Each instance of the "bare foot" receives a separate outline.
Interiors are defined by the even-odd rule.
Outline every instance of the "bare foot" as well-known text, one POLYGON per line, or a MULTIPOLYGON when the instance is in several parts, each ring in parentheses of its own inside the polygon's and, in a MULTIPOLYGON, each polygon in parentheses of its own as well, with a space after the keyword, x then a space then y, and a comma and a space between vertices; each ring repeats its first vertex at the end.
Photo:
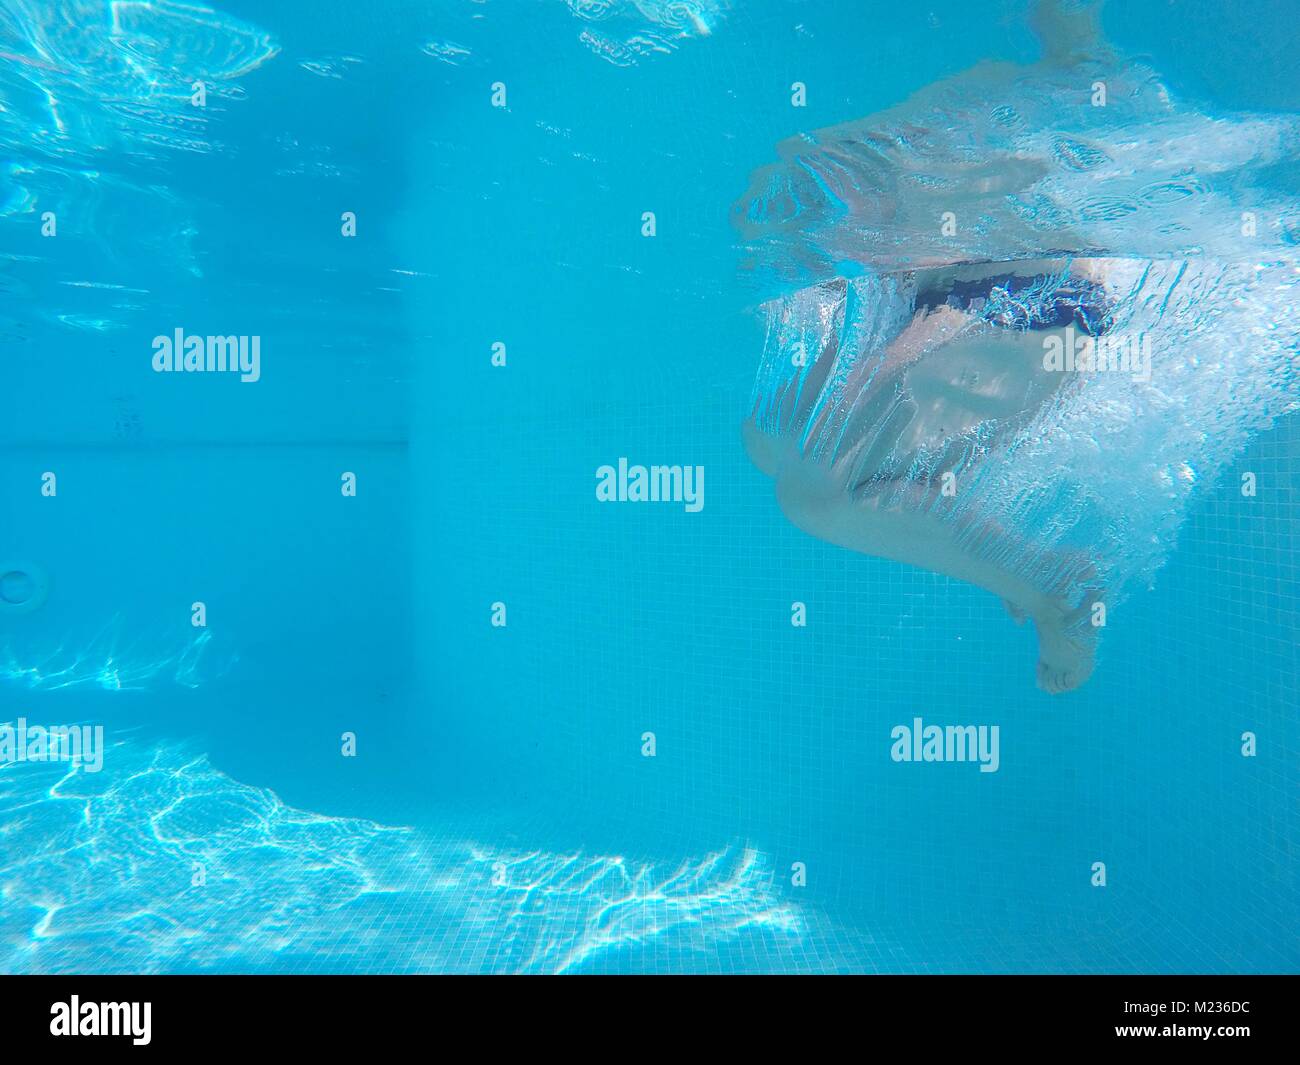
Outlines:
POLYGON ((1094 669, 1095 638, 1087 624, 1070 624, 1071 614, 1054 611, 1047 616, 1034 617, 1039 644, 1039 659, 1037 667, 1037 684, 1043 691, 1056 694, 1077 689, 1088 679, 1094 669))

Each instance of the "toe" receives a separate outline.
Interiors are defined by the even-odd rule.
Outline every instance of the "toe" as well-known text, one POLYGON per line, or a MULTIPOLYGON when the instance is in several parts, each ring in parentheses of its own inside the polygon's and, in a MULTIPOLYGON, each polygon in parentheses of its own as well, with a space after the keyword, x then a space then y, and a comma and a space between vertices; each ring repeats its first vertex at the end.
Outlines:
POLYGON ((1037 680, 1039 688, 1050 694, 1058 694, 1078 688, 1080 684, 1073 669, 1059 667, 1047 662, 1040 660, 1037 667, 1037 680))

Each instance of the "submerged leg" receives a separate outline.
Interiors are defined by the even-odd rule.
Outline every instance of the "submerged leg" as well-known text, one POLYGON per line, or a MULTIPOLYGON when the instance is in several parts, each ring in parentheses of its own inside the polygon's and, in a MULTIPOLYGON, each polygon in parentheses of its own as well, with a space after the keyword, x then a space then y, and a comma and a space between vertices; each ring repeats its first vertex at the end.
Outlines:
POLYGON ((806 378, 776 397, 780 417, 764 431, 752 417, 743 429, 747 447, 759 468, 775 479, 778 501, 792 523, 816 537, 859 552, 910 564, 974 584, 999 596, 1018 623, 1031 618, 1039 641, 1038 685, 1053 694, 1078 688, 1092 673, 1096 639, 1087 617, 1095 592, 1071 602, 1069 589, 1090 586, 1094 567, 1086 556, 1052 558, 1032 544, 1020 541, 990 517, 951 506, 938 489, 940 474, 960 468, 962 479, 977 477, 983 457, 1002 446, 1049 402, 1072 376, 1043 369, 1044 339, 1050 328, 1003 328, 953 305, 920 306, 913 318, 883 350, 845 370, 835 343, 828 343, 806 378), (826 381, 836 381, 834 395, 820 394, 826 381), (1030 573, 1052 573, 1050 578, 1030 578, 1030 573))
POLYGON ((978 529, 951 523, 919 503, 884 502, 880 497, 855 498, 842 490, 823 466, 785 462, 777 486, 777 499, 788 520, 812 536, 857 552, 909 564, 976 585, 1000 597, 1013 617, 1032 620, 1038 640, 1037 682, 1042 689, 1055 694, 1079 688, 1093 672, 1096 636, 1087 619, 1095 593, 1074 604, 1064 597, 1064 588, 1075 584, 1080 574, 1092 570, 1087 559, 1061 560, 1060 590, 1035 587, 1013 569, 987 560, 972 544, 998 539, 1000 557, 1016 558, 1024 545, 1011 543, 1005 531, 983 521, 978 529))

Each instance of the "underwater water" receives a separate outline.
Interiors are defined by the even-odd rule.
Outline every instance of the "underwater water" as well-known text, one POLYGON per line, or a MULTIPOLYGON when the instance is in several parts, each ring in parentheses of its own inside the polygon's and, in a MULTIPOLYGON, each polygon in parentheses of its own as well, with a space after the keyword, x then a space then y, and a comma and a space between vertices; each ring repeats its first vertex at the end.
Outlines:
POLYGON ((1294 972, 1300 969, 1300 601, 1295 584, 1300 482, 1296 21, 1290 4, 1136 1, 1105 7, 1092 39, 1075 4, 1052 24, 1022 3, 905 5, 811 0, 387 0, 366 6, 225 0, 212 8, 157 0, 0 0, 0 725, 0 962, 0 972, 1294 972), (1005 381, 1007 356, 1081 338, 1126 344, 1116 368, 1005 381), (103 729, 94 759, 17 758, 18 724, 103 729), (1058 604, 1067 641, 1089 660, 1057 694, 1035 684, 1044 624, 1058 604), (848 550, 836 541, 875 527, 867 510, 903 516, 899 550, 848 550), (636 467, 657 467, 656 497, 639 499, 636 467), (200 338, 203 372, 183 369, 187 338, 200 338), (1042 610, 1003 606, 1024 587, 1042 610))

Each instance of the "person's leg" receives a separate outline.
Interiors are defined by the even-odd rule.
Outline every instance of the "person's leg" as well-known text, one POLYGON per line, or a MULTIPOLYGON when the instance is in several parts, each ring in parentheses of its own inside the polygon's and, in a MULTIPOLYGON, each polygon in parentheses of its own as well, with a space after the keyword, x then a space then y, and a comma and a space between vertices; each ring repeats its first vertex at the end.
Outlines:
MULTIPOLYGON (((829 341, 810 370, 778 395, 765 433, 752 418, 743 428, 746 447, 758 467, 776 480, 779 504, 792 522, 813 536, 856 551, 929 569, 979 586, 1001 597, 1014 618, 1032 618, 1039 641, 1038 683, 1053 693, 1079 687, 1092 672, 1095 635, 1085 616, 1092 601, 1071 602, 1065 589, 1078 586, 1094 568, 1087 558, 1062 559, 1047 568, 1059 576, 1040 588, 1024 574, 1044 570, 1027 563, 1035 552, 988 518, 953 518, 939 496, 938 479, 945 470, 960 470, 961 482, 977 475, 981 455, 1022 427, 1073 376, 1044 369, 1045 338, 1062 330, 1002 328, 954 306, 920 306, 913 319, 879 356, 860 360, 844 375, 838 366, 834 396, 822 394, 839 354, 837 341, 829 341), (992 427, 978 449, 971 443, 981 426, 992 427)), ((974 269, 974 275, 1000 277, 1008 272, 989 266, 974 269)), ((961 272, 940 284, 971 280, 961 272)))
POLYGON ((1044 690, 1055 693, 1075 689, 1091 676, 1096 638, 1088 619, 1095 592, 1071 603, 1064 590, 1075 586, 1093 570, 1085 558, 1062 559, 1054 587, 1038 588, 1018 571, 1013 562, 1028 556, 1028 545, 1016 543, 1007 532, 988 520, 951 522, 919 496, 924 490, 908 487, 887 499, 883 496, 856 497, 844 491, 839 476, 824 465, 786 455, 775 490, 781 510, 794 525, 817 538, 860 553, 908 564, 976 585, 1001 598, 1012 615, 1033 621, 1039 642, 1038 683, 1044 690), (994 552, 984 550, 991 542, 997 546, 994 552))

